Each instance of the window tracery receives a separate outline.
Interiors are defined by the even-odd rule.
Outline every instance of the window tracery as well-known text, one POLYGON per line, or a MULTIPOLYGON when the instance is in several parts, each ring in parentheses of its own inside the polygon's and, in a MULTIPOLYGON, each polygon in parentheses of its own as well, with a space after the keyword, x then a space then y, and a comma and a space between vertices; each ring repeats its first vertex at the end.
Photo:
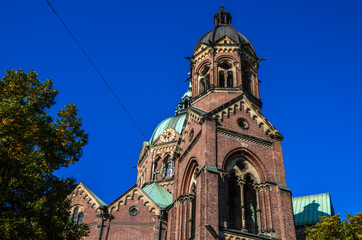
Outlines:
POLYGON ((173 177, 174 171, 174 165, 171 157, 169 156, 171 155, 166 155, 164 158, 163 164, 162 175, 163 179, 169 179, 173 177))
POLYGON ((201 69, 199 72, 199 90, 199 94, 203 93, 204 92, 210 88, 210 66, 209 64, 205 64, 201 69))
POLYGON ((84 211, 82 206, 75 206, 72 211, 72 215, 71 213, 73 223, 78 225, 82 223, 84 214, 84 211))
POLYGON ((225 195, 226 211, 225 213, 227 229, 243 230, 252 233, 259 234, 259 226, 258 222, 260 219, 260 214, 258 196, 256 188, 256 184, 260 182, 257 171, 252 165, 252 164, 239 155, 238 157, 229 159, 225 167, 225 171, 223 179, 225 184, 227 194, 225 195))
POLYGON ((233 87, 235 86, 234 81, 235 77, 235 68, 230 60, 224 59, 220 61, 218 67, 218 86, 221 87, 233 87))

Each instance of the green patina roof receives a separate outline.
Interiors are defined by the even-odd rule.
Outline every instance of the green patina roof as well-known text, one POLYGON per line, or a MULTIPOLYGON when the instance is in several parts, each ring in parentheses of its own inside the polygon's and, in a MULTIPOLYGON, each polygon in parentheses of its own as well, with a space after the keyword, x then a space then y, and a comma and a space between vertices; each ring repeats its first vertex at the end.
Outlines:
POLYGON ((101 206, 107 206, 107 204, 94 193, 86 186, 82 183, 84 187, 88 190, 90 194, 92 194, 93 197, 99 202, 101 206))
POLYGON ((320 221, 320 216, 325 216, 329 217, 334 214, 334 212, 329 192, 324 194, 310 195, 308 196, 296 197, 292 199, 293 203, 293 208, 295 223, 296 226, 312 225, 320 221))
POLYGON ((185 98, 186 97, 192 97, 192 86, 191 81, 190 81, 188 89, 185 93, 181 99, 185 98))
POLYGON ((182 130, 183 125, 186 118, 186 113, 183 113, 166 119, 161 122, 154 131, 149 143, 153 143, 162 133, 165 129, 170 128, 174 129, 174 130, 180 134, 182 130))
POLYGON ((149 142, 145 143, 149 146, 168 128, 172 128, 173 129, 180 134, 181 134, 182 129, 184 122, 186 118, 186 113, 192 98, 192 91, 191 84, 190 82, 188 89, 182 97, 179 103, 178 102, 178 106, 175 110, 175 116, 170 117, 162 121, 155 129, 149 142))
POLYGON ((172 203, 173 196, 157 183, 152 183, 152 184, 147 186, 142 189, 161 209, 164 209, 172 203))

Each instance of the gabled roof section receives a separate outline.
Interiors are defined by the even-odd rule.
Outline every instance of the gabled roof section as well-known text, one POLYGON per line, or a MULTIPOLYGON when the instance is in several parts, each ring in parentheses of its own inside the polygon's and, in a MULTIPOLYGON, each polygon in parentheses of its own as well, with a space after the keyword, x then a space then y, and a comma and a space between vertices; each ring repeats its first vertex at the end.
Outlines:
POLYGON ((95 210, 102 206, 106 206, 108 205, 93 192, 81 182, 79 182, 76 187, 74 191, 72 196, 74 196, 79 193, 79 194, 84 195, 84 199, 87 199, 89 204, 91 204, 92 208, 95 208, 95 210))
POLYGON ((329 193, 325 193, 321 194, 313 195, 292 198, 293 204, 293 209, 295 221, 295 225, 298 226, 312 225, 320 221, 320 217, 323 216, 329 217, 335 214, 334 213, 330 195, 329 193))
POLYGON ((243 111, 250 114, 251 118, 256 121, 259 127, 263 127, 265 134, 270 136, 270 137, 275 139, 282 140, 283 138, 282 134, 274 127, 260 111, 260 110, 256 109, 245 94, 241 94, 236 97, 228 102, 220 106, 209 112, 206 112, 200 109, 194 107, 190 107, 190 112, 195 113, 200 116, 195 119, 199 119, 201 123, 206 119, 212 117, 217 119, 222 122, 223 122, 225 118, 229 118, 230 115, 236 113, 236 111, 243 111))
POLYGON ((148 207, 150 212, 152 212, 157 215, 160 213, 160 207, 143 189, 137 186, 137 184, 136 184, 111 203, 110 203, 108 207, 111 213, 114 211, 118 211, 121 206, 127 205, 129 199, 136 199, 145 206, 147 206, 148 207))
POLYGON ((86 186, 81 182, 78 183, 82 184, 85 189, 89 191, 89 192, 96 200, 101 206, 107 206, 107 204, 101 199, 92 191, 86 186))
POLYGON ((142 189, 161 209, 165 209, 167 207, 171 204, 172 204, 173 196, 166 190, 158 184, 155 182, 147 186, 142 189))

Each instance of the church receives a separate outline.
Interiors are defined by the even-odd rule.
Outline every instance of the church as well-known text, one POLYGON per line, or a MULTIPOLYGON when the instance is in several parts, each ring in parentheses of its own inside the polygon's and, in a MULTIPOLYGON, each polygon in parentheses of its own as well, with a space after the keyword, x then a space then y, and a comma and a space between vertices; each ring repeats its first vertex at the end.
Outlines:
POLYGON ((163 120, 155 129, 149 141, 143 143, 137 164, 138 173, 136 184, 109 204, 105 203, 86 186, 81 181, 70 197, 72 204, 71 216, 75 224, 84 222, 90 226, 90 234, 84 239, 162 240, 221 239, 230 240, 279 239, 288 240, 305 239, 303 226, 315 224, 321 216, 335 215, 329 193, 302 197, 292 199, 292 194, 287 184, 281 143, 283 136, 262 113, 262 104, 259 88, 258 72, 259 64, 263 59, 257 57, 255 49, 248 39, 231 25, 232 16, 223 7, 214 16, 214 28, 199 39, 190 58, 190 85, 175 109, 175 115, 163 120))

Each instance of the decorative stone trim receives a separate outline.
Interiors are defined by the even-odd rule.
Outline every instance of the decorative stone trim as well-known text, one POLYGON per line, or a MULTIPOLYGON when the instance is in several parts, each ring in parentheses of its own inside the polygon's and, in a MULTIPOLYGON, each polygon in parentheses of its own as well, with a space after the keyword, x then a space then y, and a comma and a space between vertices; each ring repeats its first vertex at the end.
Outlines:
POLYGON ((230 130, 218 127, 217 129, 217 133, 218 133, 225 136, 230 137, 246 142, 260 146, 270 148, 268 149, 272 148, 273 143, 269 141, 261 139, 244 134, 240 133, 230 130))
POLYGON ((170 186, 174 184, 174 180, 165 180, 161 182, 158 181, 157 183, 161 186, 163 187, 166 186, 170 186))
POLYGON ((82 198, 87 200, 87 204, 89 204, 93 209, 94 207, 95 211, 99 211, 98 210, 101 205, 93 196, 89 191, 84 185, 82 182, 79 182, 78 185, 75 190, 74 189, 71 196, 70 196, 71 198, 74 197, 79 194, 82 198))
POLYGON ((170 150, 176 148, 177 144, 177 141, 172 141, 174 142, 169 142, 169 143, 155 146, 151 147, 150 151, 153 152, 157 152, 157 153, 164 150, 170 150))
POLYGON ((193 141, 192 141, 188 147, 179 159, 179 162, 180 164, 189 153, 191 150, 199 140, 201 136, 202 132, 201 129, 200 131, 196 136, 193 141))
POLYGON ((187 194, 179 196, 177 200, 176 201, 183 204, 192 202, 195 198, 195 195, 193 194, 187 194))
POLYGON ((235 230, 229 229, 225 229, 220 232, 220 235, 224 235, 224 238, 222 239, 229 240, 281 240, 281 239, 268 236, 261 234, 254 234, 246 232, 235 230))
POLYGON ((149 148, 147 151, 145 151, 141 158, 139 160, 137 166, 138 167, 142 165, 144 161, 147 157, 150 150, 149 148))
POLYGON ((265 117, 259 110, 255 109, 248 98, 243 94, 242 94, 225 104, 208 113, 207 115, 214 117, 223 123, 224 117, 229 118, 231 114, 236 114, 237 110, 241 111, 243 110, 251 115, 252 120, 257 121, 257 125, 264 128, 265 135, 269 135, 273 139, 282 140, 283 136, 279 132, 265 117))
MULTIPOLYGON (((127 200, 137 198, 137 200, 141 200, 143 201, 143 205, 148 207, 149 208, 149 212, 151 212, 157 215, 159 214, 160 209, 157 205, 143 190, 136 186, 135 186, 125 193, 115 201, 109 205, 109 209, 111 214, 113 211, 119 211, 119 207, 122 205, 127 205, 127 200)), ((141 203, 141 201, 138 202, 141 203)))
POLYGON ((272 185, 268 183, 262 183, 258 184, 255 184, 253 185, 255 190, 257 190, 259 192, 264 192, 271 191, 272 189, 271 187, 272 185))

